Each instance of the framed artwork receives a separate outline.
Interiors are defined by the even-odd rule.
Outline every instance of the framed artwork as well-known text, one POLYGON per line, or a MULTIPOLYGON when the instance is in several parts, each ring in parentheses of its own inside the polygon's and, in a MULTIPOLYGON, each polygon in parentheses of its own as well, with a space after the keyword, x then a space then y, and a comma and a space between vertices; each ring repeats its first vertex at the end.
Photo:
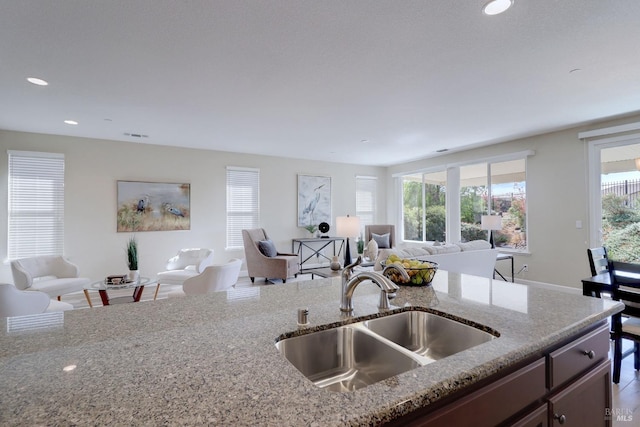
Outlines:
POLYGON ((323 176, 314 176, 298 174, 298 179, 297 196, 298 200, 297 207, 297 222, 298 227, 305 227, 311 225, 317 225, 322 222, 331 223, 331 178, 323 176))
POLYGON ((117 232, 165 231, 172 230, 190 230, 190 183, 168 183, 125 181, 117 181, 117 232))

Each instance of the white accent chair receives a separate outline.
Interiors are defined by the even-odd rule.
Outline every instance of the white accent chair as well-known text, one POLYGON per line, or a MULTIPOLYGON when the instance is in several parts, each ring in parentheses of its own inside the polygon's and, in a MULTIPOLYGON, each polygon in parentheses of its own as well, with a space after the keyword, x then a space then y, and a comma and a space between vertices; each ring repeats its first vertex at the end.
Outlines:
POLYGON ((25 291, 17 289, 13 284, 0 283, 0 317, 24 316, 49 312, 64 311, 71 310, 74 308, 71 304, 54 300, 49 297, 46 293, 38 291, 25 291))
POLYGON ((235 285, 238 279, 242 263, 242 260, 233 258, 226 263, 208 266, 202 273, 198 275, 185 280, 182 286, 182 290, 171 291, 167 296, 174 297, 189 295, 198 295, 227 290, 235 285))
POLYGON ((157 298, 158 292, 161 284, 179 285, 183 285, 186 280, 202 273, 209 266, 213 265, 214 250, 203 248, 191 248, 189 249, 181 249, 177 255, 168 260, 164 271, 157 274, 157 285, 153 300, 157 298))
POLYGON ((62 256, 36 256, 38 257, 24 258, 11 261, 11 268, 15 287, 20 290, 37 291, 44 292, 52 298, 57 297, 59 302, 61 295, 80 291, 84 291, 85 297, 91 306, 91 302, 88 292, 85 288, 90 282, 90 278, 85 278, 79 277, 79 270, 77 266, 66 259, 62 256))

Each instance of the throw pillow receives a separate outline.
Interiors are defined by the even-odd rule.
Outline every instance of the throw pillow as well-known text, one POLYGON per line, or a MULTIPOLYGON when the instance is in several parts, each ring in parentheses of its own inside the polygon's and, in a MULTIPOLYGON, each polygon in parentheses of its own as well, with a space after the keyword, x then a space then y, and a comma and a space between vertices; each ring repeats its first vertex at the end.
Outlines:
POLYGON ((473 240, 475 241, 465 242, 460 242, 457 244, 461 249, 463 251, 481 250, 486 249, 491 249, 491 245, 488 241, 484 240, 473 240))
POLYGON ((266 256, 269 257, 274 257, 277 255, 277 251, 274 244, 271 240, 267 239, 268 240, 262 240, 258 242, 258 247, 261 253, 266 256))
POLYGON ((388 233, 380 235, 375 233, 371 233, 372 238, 377 244, 379 249, 386 248, 390 248, 390 233, 388 233))

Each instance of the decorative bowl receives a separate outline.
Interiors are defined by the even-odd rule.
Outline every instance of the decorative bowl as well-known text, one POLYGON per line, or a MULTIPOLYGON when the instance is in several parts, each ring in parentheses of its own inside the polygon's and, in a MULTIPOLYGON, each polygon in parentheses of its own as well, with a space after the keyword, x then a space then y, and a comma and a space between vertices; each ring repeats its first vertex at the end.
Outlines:
POLYGON ((396 269, 389 269, 383 274, 397 285, 412 286, 428 286, 432 281, 438 268, 438 264, 434 262, 411 259, 401 259, 392 255, 380 264, 384 267, 392 265, 399 270, 405 270, 410 279, 406 281, 396 269))

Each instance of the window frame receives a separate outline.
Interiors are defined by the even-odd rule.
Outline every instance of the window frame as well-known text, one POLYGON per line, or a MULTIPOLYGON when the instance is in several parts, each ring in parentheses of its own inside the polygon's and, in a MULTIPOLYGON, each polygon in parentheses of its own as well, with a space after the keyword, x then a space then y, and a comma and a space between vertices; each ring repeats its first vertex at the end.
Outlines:
MULTIPOLYGON (((399 188, 399 223, 398 227, 401 231, 402 240, 406 242, 431 242, 424 239, 425 235, 423 226, 423 241, 410 241, 404 240, 404 222, 403 177, 408 175, 425 174, 446 171, 446 199, 445 203, 446 217, 446 242, 450 243, 460 241, 461 236, 460 191, 461 187, 460 168, 464 166, 486 163, 488 167, 487 175, 489 196, 491 197, 491 170, 490 165, 514 160, 525 160, 525 166, 525 225, 525 235, 526 247, 520 248, 499 247, 500 251, 516 253, 529 253, 530 246, 528 220, 528 200, 526 186, 529 165, 528 161, 530 157, 535 155, 535 151, 530 150, 519 152, 450 164, 446 164, 429 168, 394 174, 393 177, 398 178, 399 188)), ((425 201, 423 197, 423 210, 425 201)))
POLYGON ((7 189, 7 260, 46 255, 64 255, 65 155, 60 153, 8 150, 7 189))
POLYGON ((226 250, 237 250, 245 248, 244 247, 241 229, 247 229, 258 228, 260 225, 260 169, 244 167, 226 166, 226 250), (249 193, 245 200, 232 200, 234 197, 234 187, 237 191, 242 192, 241 187, 250 188, 249 193), (242 209, 231 205, 234 203, 245 204, 242 209), (238 223, 234 224, 234 220, 240 217, 245 217, 244 221, 241 219, 238 223))

